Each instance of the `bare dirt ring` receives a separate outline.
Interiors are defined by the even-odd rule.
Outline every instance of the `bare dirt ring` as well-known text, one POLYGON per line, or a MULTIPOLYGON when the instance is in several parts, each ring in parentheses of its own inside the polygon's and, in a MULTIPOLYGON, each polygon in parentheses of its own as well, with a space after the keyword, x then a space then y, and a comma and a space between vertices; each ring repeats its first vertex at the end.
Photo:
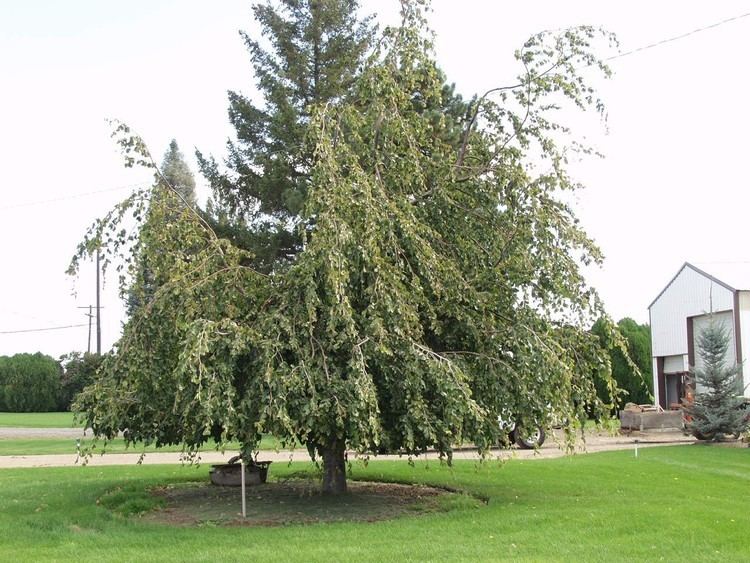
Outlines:
POLYGON ((350 481, 346 495, 325 495, 321 493, 319 481, 312 479, 289 479, 247 488, 247 516, 243 519, 240 512, 240 490, 236 487, 219 487, 204 483, 181 484, 154 489, 151 493, 163 501, 163 508, 142 515, 145 520, 180 526, 191 526, 207 523, 246 526, 276 526, 292 524, 311 524, 329 522, 371 522, 452 509, 457 506, 478 508, 484 505, 483 500, 464 494, 428 486, 387 483, 350 481))

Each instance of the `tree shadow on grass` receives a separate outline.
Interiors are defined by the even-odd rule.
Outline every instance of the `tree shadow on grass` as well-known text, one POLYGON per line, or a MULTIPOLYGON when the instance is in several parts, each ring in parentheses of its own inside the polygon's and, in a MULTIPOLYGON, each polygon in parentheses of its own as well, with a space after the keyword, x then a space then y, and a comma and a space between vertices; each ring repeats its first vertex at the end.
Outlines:
POLYGON ((119 488, 106 494, 99 503, 125 516, 138 515, 144 521, 177 526, 205 526, 220 525, 243 526, 276 526, 338 522, 373 522, 406 516, 453 510, 476 509, 485 505, 484 501, 468 494, 429 486, 392 483, 350 481, 348 493, 334 496, 321 494, 318 479, 295 478, 272 482, 247 488, 247 518, 241 517, 241 493, 239 488, 214 486, 204 482, 172 484, 153 488, 129 491, 119 488), (140 507, 142 511, 134 511, 132 507, 140 507))

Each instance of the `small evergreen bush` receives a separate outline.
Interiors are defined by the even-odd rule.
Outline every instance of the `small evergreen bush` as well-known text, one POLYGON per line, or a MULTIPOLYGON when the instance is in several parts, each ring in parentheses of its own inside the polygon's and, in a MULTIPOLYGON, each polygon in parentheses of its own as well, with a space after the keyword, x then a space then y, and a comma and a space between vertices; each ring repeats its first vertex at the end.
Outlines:
POLYGON ((687 429, 700 439, 719 441, 728 436, 739 437, 748 427, 740 377, 740 365, 727 366, 726 354, 730 341, 729 333, 723 326, 713 321, 699 335, 697 345, 699 355, 703 362, 701 369, 691 368, 691 373, 695 386, 695 394, 693 402, 684 404, 683 409, 687 422, 687 429))

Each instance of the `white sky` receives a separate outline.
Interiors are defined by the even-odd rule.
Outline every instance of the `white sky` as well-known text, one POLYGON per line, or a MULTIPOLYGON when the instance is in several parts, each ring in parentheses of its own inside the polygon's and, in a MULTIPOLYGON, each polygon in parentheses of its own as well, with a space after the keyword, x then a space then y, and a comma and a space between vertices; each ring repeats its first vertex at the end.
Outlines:
MULTIPOLYGON (((104 119, 119 118, 141 133, 158 160, 174 136, 194 167, 193 148, 222 157, 225 139, 233 133, 226 116, 226 90, 233 89, 252 94, 254 81, 248 57, 237 31, 257 32, 247 0, 132 0, 126 4, 86 0, 0 0, 0 332, 85 323, 84 311, 76 308, 94 303, 94 269, 88 266, 77 281, 66 277, 65 269, 88 224, 128 193, 126 186, 151 180, 149 174, 123 168, 104 119)), ((615 319, 628 315, 643 323, 648 319, 646 307, 686 259, 698 262, 747 261, 748 180, 745 165, 750 117, 746 55, 750 50, 750 17, 612 62, 614 78, 599 86, 609 112, 608 132, 593 118, 570 118, 608 158, 577 163, 574 173, 588 188, 577 197, 576 206, 581 222, 607 255, 605 265, 588 273, 615 319)), ((511 82, 518 72, 511 55, 531 33, 579 24, 601 25, 618 34, 623 52, 750 11, 750 2, 498 2, 490 0, 434 0, 431 21, 437 35, 437 58, 450 79, 467 95, 511 82)), ((18 334, 0 334, 0 354, 41 351, 54 356, 86 348, 87 328, 18 334)), ((103 297, 103 341, 105 350, 119 337, 122 309, 115 292, 116 280, 110 275, 103 297)), ((380 12, 381 21, 393 20, 397 0, 366 0, 365 12, 380 12)))

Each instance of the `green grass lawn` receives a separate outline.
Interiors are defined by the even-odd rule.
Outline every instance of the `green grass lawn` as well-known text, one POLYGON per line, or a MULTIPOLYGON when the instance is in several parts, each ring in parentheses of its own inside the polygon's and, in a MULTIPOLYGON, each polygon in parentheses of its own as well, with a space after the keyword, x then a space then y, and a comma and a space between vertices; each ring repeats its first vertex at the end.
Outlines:
MULTIPOLYGON (((74 455, 76 451, 76 438, 30 438, 26 439, 6 438, 0 438, 0 455, 24 455, 69 454, 74 455)), ((82 426, 74 424, 74 413, 66 412, 32 413, 16 413, 0 412, 0 427, 37 428, 73 428, 82 426)), ((139 446, 127 448, 123 439, 115 439, 107 447, 107 452, 111 453, 142 452, 177 452, 182 451, 182 446, 167 446, 160 448, 139 446)), ((260 449, 271 450, 281 448, 278 440, 271 436, 266 436, 261 440, 260 449)), ((239 443, 229 443, 225 449, 230 451, 239 449, 239 443)), ((208 445, 200 451, 209 451, 215 449, 212 445, 208 445)))
MULTIPOLYGON (((54 438, 6 439, 0 438, 0 456, 19 455, 76 454, 76 440, 71 438, 54 438)), ((182 446, 166 446, 159 448, 138 446, 127 448, 123 439, 119 438, 109 443, 106 448, 106 453, 131 453, 152 452, 182 452, 182 446)), ((281 447, 277 439, 271 436, 264 436, 259 447, 263 450, 275 450, 281 447)), ((240 445, 236 442, 231 442, 225 446, 225 450, 230 451, 238 450, 240 445)), ((200 451, 211 451, 216 449, 212 443, 203 447, 200 451)), ((101 442, 95 451, 96 456, 101 449, 101 442)), ((82 445, 86 443, 83 438, 82 445)))
MULTIPOLYGON (((183 528, 151 523, 135 517, 125 518, 96 503, 99 498, 119 485, 134 495, 155 484, 193 481, 207 478, 207 467, 145 466, 0 470, 0 560, 153 561, 288 561, 383 560, 475 561, 498 560, 535 561, 747 561, 750 554, 750 450, 682 446, 642 449, 638 459, 629 451, 600 453, 550 460, 517 460, 480 466, 470 462, 457 462, 455 467, 380 461, 353 465, 353 478, 425 483, 463 490, 489 500, 487 506, 369 523, 344 523, 263 528, 222 527, 210 525, 183 528)), ((276 478, 309 466, 275 464, 270 472, 276 478)))
POLYGON ((70 428, 81 425, 74 424, 74 415, 70 412, 27 413, 20 413, 0 412, 0 427, 15 427, 38 428, 70 428))

